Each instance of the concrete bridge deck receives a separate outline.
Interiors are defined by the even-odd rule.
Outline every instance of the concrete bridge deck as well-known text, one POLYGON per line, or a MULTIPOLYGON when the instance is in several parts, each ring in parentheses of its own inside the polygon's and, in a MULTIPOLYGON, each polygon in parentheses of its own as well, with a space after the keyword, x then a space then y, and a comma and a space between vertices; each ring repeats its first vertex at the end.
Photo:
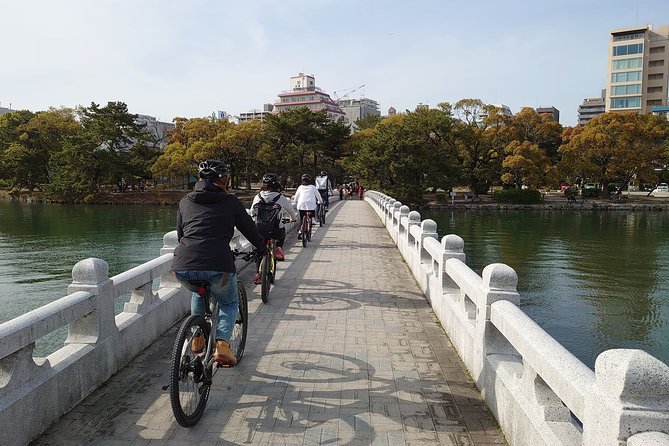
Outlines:
MULTIPOLYGON (((245 357, 238 367, 217 373, 206 412, 196 428, 181 428, 173 418, 167 392, 161 388, 168 383, 169 353, 178 326, 175 326, 32 443, 36 445, 222 445, 226 444, 429 445, 479 445, 506 444, 503 435, 393 242, 371 207, 363 201, 345 201, 333 205, 325 228, 315 228, 313 241, 306 249, 295 243, 295 233, 287 235, 286 261, 279 264, 279 274, 268 304, 261 304, 258 287, 249 284, 250 326, 245 357)), ((240 273, 245 283, 250 284, 251 267, 240 273)))

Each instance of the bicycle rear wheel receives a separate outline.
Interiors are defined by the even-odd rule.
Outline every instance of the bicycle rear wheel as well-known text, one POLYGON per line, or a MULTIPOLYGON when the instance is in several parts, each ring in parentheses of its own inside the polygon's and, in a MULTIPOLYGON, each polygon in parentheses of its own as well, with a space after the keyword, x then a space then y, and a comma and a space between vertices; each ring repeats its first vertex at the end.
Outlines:
POLYGON ((268 252, 268 254, 264 256, 261 262, 260 270, 261 278, 261 298, 263 303, 267 303, 269 295, 271 284, 270 273, 270 265, 271 257, 268 252))
POLYGON ((307 241, 308 234, 307 236, 308 229, 307 218, 306 214, 303 218, 301 228, 302 233, 302 237, 301 237, 303 248, 307 246, 308 239, 307 241))
POLYGON ((322 227, 325 223, 325 208, 323 203, 319 208, 318 221, 319 219, 319 226, 322 227))
POLYGON ((307 238, 310 243, 311 240, 312 230, 312 226, 313 224, 311 218, 310 216, 307 222, 308 227, 307 234, 307 238))
POLYGON ((248 304, 246 290, 245 286, 241 281, 237 281, 239 306, 238 307, 238 314, 232 332, 230 343, 231 348, 234 353, 238 363, 240 362, 244 352, 248 327, 248 304))
POLYGON ((203 413, 209 396, 211 384, 211 368, 207 369, 203 361, 206 350, 201 353, 194 353, 192 349, 194 335, 201 334, 207 339, 209 335, 209 326, 202 315, 190 315, 182 325, 177 334, 171 358, 170 375, 170 384, 169 388, 171 405, 175 418, 180 425, 186 427, 192 427, 198 422, 203 413))

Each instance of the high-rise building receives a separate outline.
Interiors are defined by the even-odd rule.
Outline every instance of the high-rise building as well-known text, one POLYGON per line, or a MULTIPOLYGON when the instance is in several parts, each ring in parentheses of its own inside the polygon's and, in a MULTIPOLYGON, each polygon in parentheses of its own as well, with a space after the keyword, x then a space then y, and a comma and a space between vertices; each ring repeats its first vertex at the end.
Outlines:
POLYGON ((551 107, 542 107, 536 108, 536 113, 539 114, 550 114, 555 122, 559 123, 560 113, 560 111, 556 108, 553 106, 549 106, 551 107))
POLYGON ((306 107, 315 112, 325 110, 328 118, 332 120, 344 120, 347 124, 346 115, 332 99, 329 95, 316 86, 314 76, 301 73, 290 78, 290 84, 291 90, 278 94, 279 99, 274 105, 274 113, 278 114, 287 110, 296 109, 306 107))
POLYGON ((578 109, 578 124, 583 125, 587 124, 592 119, 604 113, 606 108, 606 89, 603 89, 599 98, 585 98, 578 109))
POLYGON ((359 119, 369 116, 380 116, 379 106, 377 101, 367 98, 363 98, 359 99, 341 99, 336 101, 336 103, 342 111, 346 114, 347 120, 351 127, 351 131, 355 132, 357 129, 354 123, 359 119))
POLYGON ((241 122, 253 120, 263 120, 265 116, 271 114, 273 109, 274 108, 272 104, 264 104, 263 110, 254 109, 248 112, 241 113, 238 117, 238 121, 241 122))
POLYGON ((656 27, 649 25, 612 30, 610 34, 609 57, 607 87, 606 112, 632 111, 644 114, 650 113, 654 107, 667 106, 667 92, 669 72, 669 24, 656 27))

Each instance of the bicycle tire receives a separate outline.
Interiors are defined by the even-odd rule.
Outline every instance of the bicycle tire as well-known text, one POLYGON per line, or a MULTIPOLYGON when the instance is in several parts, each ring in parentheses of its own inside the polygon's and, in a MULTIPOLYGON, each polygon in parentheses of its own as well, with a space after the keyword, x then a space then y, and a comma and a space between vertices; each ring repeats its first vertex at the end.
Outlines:
POLYGON ((261 298, 263 303, 267 303, 268 301, 270 289, 271 285, 269 275, 270 274, 269 267, 269 263, 270 255, 268 254, 263 257, 260 268, 261 280, 261 298))
POLYGON ((307 223, 308 227, 307 236, 308 241, 311 242, 312 228, 313 224, 310 217, 307 223))
POLYGON ((209 335, 209 326, 202 315, 191 315, 184 322, 177 333, 171 359, 169 376, 170 380, 169 392, 172 409, 176 420, 181 426, 192 427, 200 420, 207 403, 211 386, 211 368, 208 372, 202 361, 202 355, 198 355, 192 352, 192 338, 197 329, 208 339, 209 335))
POLYGON ((319 210, 319 224, 321 228, 325 223, 325 210, 324 205, 321 205, 321 207, 319 210))
POLYGON ((308 243, 307 236, 307 215, 303 217, 301 228, 302 234, 301 240, 302 238, 302 246, 305 247, 307 246, 307 241, 308 243))
POLYGON ((238 307, 238 314, 232 332, 230 343, 231 349, 234 351, 238 364, 241 360, 244 352, 248 328, 248 304, 246 288, 242 282, 238 280, 237 282, 239 306, 238 307))

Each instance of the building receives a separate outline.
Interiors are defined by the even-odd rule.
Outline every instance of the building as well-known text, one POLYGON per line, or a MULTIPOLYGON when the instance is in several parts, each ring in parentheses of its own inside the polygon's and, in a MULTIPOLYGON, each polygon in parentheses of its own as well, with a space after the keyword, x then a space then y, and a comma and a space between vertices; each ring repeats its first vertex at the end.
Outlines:
MULTIPOLYGON (((489 104, 499 109, 502 115, 509 117, 513 117, 513 113, 508 105, 502 104, 489 104)), ((485 113, 482 114, 485 116, 485 113)))
POLYGON ((272 113, 274 106, 271 104, 264 104, 263 110, 254 109, 248 112, 242 113, 238 116, 238 122, 241 122, 253 120, 262 120, 268 115, 272 113))
POLYGON ((169 131, 175 129, 175 124, 158 121, 155 117, 147 115, 138 114, 135 122, 139 124, 144 124, 147 131, 152 134, 156 141, 158 146, 162 151, 169 142, 169 131))
POLYGON ((377 101, 367 98, 362 98, 360 99, 341 99, 336 101, 336 103, 345 114, 347 120, 351 127, 351 131, 355 132, 357 129, 355 122, 360 119, 370 116, 380 116, 379 106, 377 101))
POLYGON ((315 76, 301 73, 290 78, 290 90, 283 92, 278 95, 279 99, 274 105, 274 109, 272 113, 277 114, 289 110, 306 107, 315 112, 325 110, 328 118, 334 121, 341 120, 348 124, 346 115, 332 99, 329 95, 315 85, 315 76))
POLYGON ((599 98, 588 98, 584 99, 582 104, 578 107, 578 124, 583 125, 587 124, 592 119, 604 113, 605 113, 606 103, 606 89, 603 89, 599 98))
POLYGON ((542 107, 536 108, 537 115, 538 114, 550 114, 555 122, 559 123, 560 113, 560 111, 556 108, 553 106, 549 106, 551 107, 542 107))
POLYGON ((610 37, 607 88, 606 112, 632 111, 644 114, 650 113, 654 107, 667 105, 667 93, 669 70, 669 25, 663 25, 656 28, 651 25, 640 26, 611 30, 610 37))
POLYGON ((664 116, 665 118, 669 120, 669 106, 657 106, 659 107, 654 107, 651 111, 652 114, 660 116, 664 116))
POLYGON ((10 108, 0 107, 0 115, 10 112, 16 111, 10 108))

